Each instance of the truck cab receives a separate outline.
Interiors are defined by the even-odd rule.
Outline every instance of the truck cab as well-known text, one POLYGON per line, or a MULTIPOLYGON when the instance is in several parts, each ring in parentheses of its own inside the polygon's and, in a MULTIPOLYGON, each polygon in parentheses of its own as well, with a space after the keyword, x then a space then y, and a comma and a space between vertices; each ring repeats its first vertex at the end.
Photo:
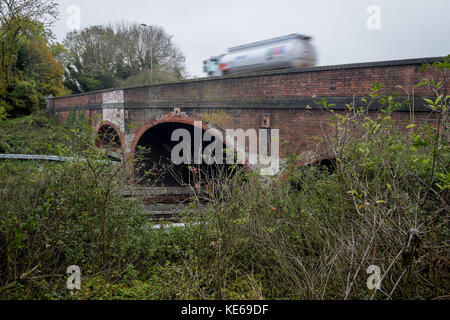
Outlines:
POLYGON ((223 75, 222 71, 220 67, 220 63, 221 59, 224 55, 223 53, 222 55, 211 57, 203 62, 203 72, 207 74, 209 76, 219 76, 223 75))

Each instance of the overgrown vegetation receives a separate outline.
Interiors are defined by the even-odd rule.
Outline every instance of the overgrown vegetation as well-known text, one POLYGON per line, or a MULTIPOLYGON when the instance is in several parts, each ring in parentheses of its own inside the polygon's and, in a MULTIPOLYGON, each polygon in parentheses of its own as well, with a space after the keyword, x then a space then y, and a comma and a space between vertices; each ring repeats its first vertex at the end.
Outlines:
MULTIPOLYGON (((119 273, 126 268, 128 263, 140 260, 134 249, 140 241, 146 241, 145 229, 148 224, 141 204, 132 200, 121 197, 119 192, 127 180, 122 165, 108 161, 107 154, 95 147, 93 131, 84 123, 77 121, 71 126, 58 128, 54 133, 61 136, 50 145, 44 139, 50 119, 42 125, 44 117, 32 116, 19 122, 18 119, 5 121, 5 127, 27 125, 26 134, 35 138, 35 151, 50 150, 57 155, 73 157, 73 160, 61 163, 40 163, 0 162, 0 179, 2 183, 0 194, 0 226, 1 241, 0 248, 1 281, 8 288, 14 288, 20 292, 23 287, 21 280, 29 281, 26 290, 32 289, 32 297, 51 297, 54 293, 47 287, 39 287, 43 280, 58 278, 68 265, 73 263, 88 266, 93 273, 109 270, 119 273), (40 127, 33 129, 33 124, 40 124, 40 127)), ((8 142, 1 141, 17 151, 23 150, 19 139, 13 140, 7 135, 8 142)))
MULTIPOLYGON (((195 212, 185 218, 186 228, 153 229, 139 200, 121 198, 120 191, 127 179, 123 167, 105 162, 106 154, 94 147, 95 138, 88 128, 76 120, 69 127, 60 127, 63 138, 51 147, 62 155, 75 156, 74 160, 68 163, 31 165, 17 162, 0 162, 0 214, 1 298, 112 299, 447 299, 450 291, 449 238, 449 213, 450 161, 448 117, 449 96, 444 96, 445 84, 425 80, 418 85, 428 87, 435 98, 425 101, 434 120, 430 126, 418 120, 408 123, 395 121, 393 115, 396 109, 410 102, 379 95, 380 85, 374 84, 369 100, 362 106, 348 105, 348 112, 335 112, 326 101, 321 101, 330 116, 333 134, 320 137, 334 160, 334 168, 330 171, 316 165, 298 167, 303 155, 291 155, 282 175, 263 181, 256 173, 237 168, 230 174, 200 183, 190 206, 195 212), (66 268, 73 263, 81 267, 82 289, 72 294, 66 289, 66 268), (380 290, 368 290, 366 269, 372 265, 380 266, 382 280, 380 290), (368 112, 369 105, 381 103, 380 112, 368 112)), ((14 122, 22 126, 46 121, 31 117, 14 122)), ((5 134, 9 147, 23 148, 17 139, 5 134)), ((446 60, 434 66, 447 70, 450 62, 446 60)), ((199 174, 198 168, 192 168, 193 175, 199 174)), ((36 145, 46 145, 37 138, 36 145)), ((39 129, 47 133, 46 124, 39 129)))
POLYGON ((15 154, 40 154, 44 155, 53 154, 58 154, 59 151, 57 147, 65 142, 64 136, 67 132, 65 127, 50 118, 44 112, 39 112, 32 115, 10 119, 0 122, 0 153, 15 154))

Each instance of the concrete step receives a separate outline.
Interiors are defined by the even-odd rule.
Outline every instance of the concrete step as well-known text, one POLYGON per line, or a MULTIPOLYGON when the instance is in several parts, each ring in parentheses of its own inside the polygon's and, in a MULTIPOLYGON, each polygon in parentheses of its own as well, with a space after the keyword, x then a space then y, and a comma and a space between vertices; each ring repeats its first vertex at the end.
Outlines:
POLYGON ((193 194, 190 188, 186 187, 155 187, 135 186, 131 186, 121 191, 121 195, 125 197, 134 197, 143 199, 150 218, 153 220, 158 220, 179 221, 188 205, 189 199, 193 194))
POLYGON ((185 204, 179 203, 151 203, 146 206, 148 211, 170 211, 183 210, 186 206, 185 204))
POLYGON ((149 200, 159 200, 167 202, 170 202, 171 199, 178 201, 188 199, 192 195, 192 191, 186 187, 147 187, 135 186, 137 187, 126 188, 121 191, 121 195, 125 197, 142 197, 149 200))
POLYGON ((155 203, 153 202, 146 205, 147 210, 152 219, 162 220, 176 220, 180 218, 187 207, 187 204, 177 202, 173 203, 155 203))

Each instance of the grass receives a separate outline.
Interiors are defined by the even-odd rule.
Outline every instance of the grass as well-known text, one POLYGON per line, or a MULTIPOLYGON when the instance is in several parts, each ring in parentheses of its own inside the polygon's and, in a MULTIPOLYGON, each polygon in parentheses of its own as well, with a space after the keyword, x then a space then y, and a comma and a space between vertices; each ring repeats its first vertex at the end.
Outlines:
POLYGON ((0 121, 0 152, 12 154, 37 154, 42 155, 47 154, 52 155, 58 152, 57 146, 66 142, 64 134, 67 133, 67 128, 63 126, 56 121, 50 118, 43 111, 39 113, 27 116, 0 121))

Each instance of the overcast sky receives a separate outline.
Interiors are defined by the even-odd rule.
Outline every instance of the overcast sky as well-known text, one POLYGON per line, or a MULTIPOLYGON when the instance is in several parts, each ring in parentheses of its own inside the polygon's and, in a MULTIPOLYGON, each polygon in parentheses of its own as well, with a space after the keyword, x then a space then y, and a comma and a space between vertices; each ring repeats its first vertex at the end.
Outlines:
POLYGON ((318 51, 318 65, 324 65, 439 56, 450 54, 450 23, 448 19, 450 8, 450 0, 262 0, 59 0, 60 19, 53 28, 59 41, 63 40, 69 30, 68 23, 74 22, 67 11, 69 7, 75 5, 80 9, 81 28, 118 21, 135 21, 139 23, 156 24, 164 27, 185 55, 187 71, 193 76, 202 77, 202 60, 214 55, 226 52, 227 48, 238 45, 293 33, 299 33, 314 36, 314 44, 318 51), (375 5, 380 9, 379 21, 376 12, 366 12, 371 5, 375 5))

